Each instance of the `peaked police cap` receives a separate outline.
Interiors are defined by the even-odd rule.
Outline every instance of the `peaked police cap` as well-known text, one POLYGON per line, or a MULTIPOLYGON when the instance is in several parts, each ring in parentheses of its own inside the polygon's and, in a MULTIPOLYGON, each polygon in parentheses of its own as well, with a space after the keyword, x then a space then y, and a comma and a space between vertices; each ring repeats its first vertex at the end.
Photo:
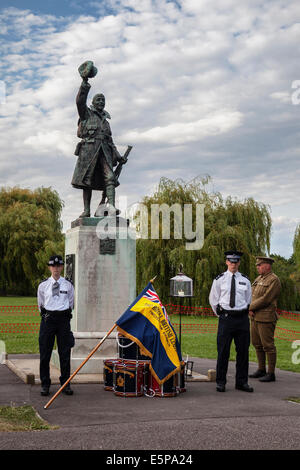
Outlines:
POLYGON ((50 257, 48 262, 48 266, 52 266, 59 265, 57 266, 64 265, 64 263, 62 257, 59 255, 54 255, 50 257))
POLYGON ((229 250, 224 253, 226 257, 227 260, 231 262, 235 262, 236 263, 240 261, 240 259, 243 254, 242 252, 234 250, 229 250))

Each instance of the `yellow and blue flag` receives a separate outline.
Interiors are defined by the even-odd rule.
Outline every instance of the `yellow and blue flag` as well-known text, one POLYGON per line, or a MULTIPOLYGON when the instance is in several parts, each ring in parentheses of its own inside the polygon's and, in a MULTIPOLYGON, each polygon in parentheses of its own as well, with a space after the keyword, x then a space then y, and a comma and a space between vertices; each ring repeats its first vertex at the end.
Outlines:
POLYGON ((117 326, 119 332, 139 345, 142 354, 151 357, 150 369, 156 380, 161 385, 174 374, 180 371, 182 358, 179 343, 175 332, 168 318, 167 313, 150 281, 149 283, 124 313, 116 322, 117 326))

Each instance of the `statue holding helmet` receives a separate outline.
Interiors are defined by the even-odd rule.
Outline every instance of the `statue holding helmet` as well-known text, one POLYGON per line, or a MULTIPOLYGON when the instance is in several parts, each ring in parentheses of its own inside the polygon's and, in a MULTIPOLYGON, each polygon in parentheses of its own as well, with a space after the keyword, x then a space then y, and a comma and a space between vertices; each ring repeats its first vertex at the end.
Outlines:
POLYGON ((96 76, 97 70, 92 61, 86 61, 78 69, 79 73, 83 79, 76 98, 76 103, 79 116, 77 135, 81 140, 76 147, 75 154, 78 158, 74 171, 71 186, 83 190, 83 196, 84 210, 79 217, 90 217, 90 206, 92 194, 92 190, 99 190, 103 191, 102 198, 94 215, 98 217, 106 215, 116 215, 120 212, 115 208, 115 189, 119 184, 118 178, 120 174, 122 167, 127 161, 128 155, 132 147, 128 146, 127 150, 122 157, 113 142, 111 130, 109 123, 110 115, 105 109, 105 98, 103 94, 99 93, 94 96, 90 107, 87 106, 87 99, 91 86, 87 80, 96 76))

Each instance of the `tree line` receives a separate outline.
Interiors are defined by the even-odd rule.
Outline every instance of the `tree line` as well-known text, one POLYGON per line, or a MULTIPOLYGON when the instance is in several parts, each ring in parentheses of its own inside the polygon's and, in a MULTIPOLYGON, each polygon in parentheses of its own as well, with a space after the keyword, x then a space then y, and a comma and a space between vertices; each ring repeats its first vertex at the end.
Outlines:
MULTIPOLYGON (((189 182, 161 178, 155 192, 150 196, 145 196, 141 201, 150 215, 152 204, 165 205, 181 204, 182 210, 185 204, 190 204, 192 208, 193 230, 196 231, 196 204, 204 204, 204 242, 201 250, 186 250, 186 242, 192 242, 183 236, 180 240, 174 237, 175 217, 170 217, 170 239, 150 239, 137 238, 137 292, 141 291, 151 278, 157 275, 156 287, 164 304, 175 301, 169 297, 169 280, 178 273, 179 265, 183 264, 183 271, 194 281, 194 296, 190 301, 193 306, 209 306, 208 297, 212 281, 217 275, 225 270, 224 251, 231 249, 241 250, 244 254, 241 260, 240 271, 245 274, 253 281, 257 275, 255 260, 256 255, 269 255, 275 259, 273 269, 282 282, 282 289, 279 301, 279 308, 300 310, 300 226, 295 230, 293 249, 293 255, 288 259, 276 254, 270 254, 270 238, 272 222, 269 207, 250 198, 241 201, 232 197, 224 198, 219 192, 209 191, 210 177, 195 179, 189 182)), ((61 215, 63 203, 55 189, 42 187, 32 190, 16 187, 0 189, 0 295, 35 295, 38 283, 48 275, 47 262, 51 254, 58 253, 64 255, 64 235, 62 231, 61 215)), ((148 216, 149 232, 151 234, 151 220, 148 216)), ((161 216, 159 220, 160 230, 163 221, 161 216)))

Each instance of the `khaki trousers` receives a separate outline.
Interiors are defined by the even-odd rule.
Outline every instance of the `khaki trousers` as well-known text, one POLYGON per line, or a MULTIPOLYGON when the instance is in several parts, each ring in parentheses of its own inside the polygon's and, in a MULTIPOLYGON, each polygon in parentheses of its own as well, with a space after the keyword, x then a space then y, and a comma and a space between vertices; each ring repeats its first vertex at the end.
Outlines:
POLYGON ((276 324, 276 322, 259 322, 251 319, 251 341, 256 350, 256 353, 258 361, 258 367, 261 371, 266 369, 266 355, 268 360, 268 373, 274 373, 275 369, 276 361, 276 347, 274 341, 274 335, 276 324))

